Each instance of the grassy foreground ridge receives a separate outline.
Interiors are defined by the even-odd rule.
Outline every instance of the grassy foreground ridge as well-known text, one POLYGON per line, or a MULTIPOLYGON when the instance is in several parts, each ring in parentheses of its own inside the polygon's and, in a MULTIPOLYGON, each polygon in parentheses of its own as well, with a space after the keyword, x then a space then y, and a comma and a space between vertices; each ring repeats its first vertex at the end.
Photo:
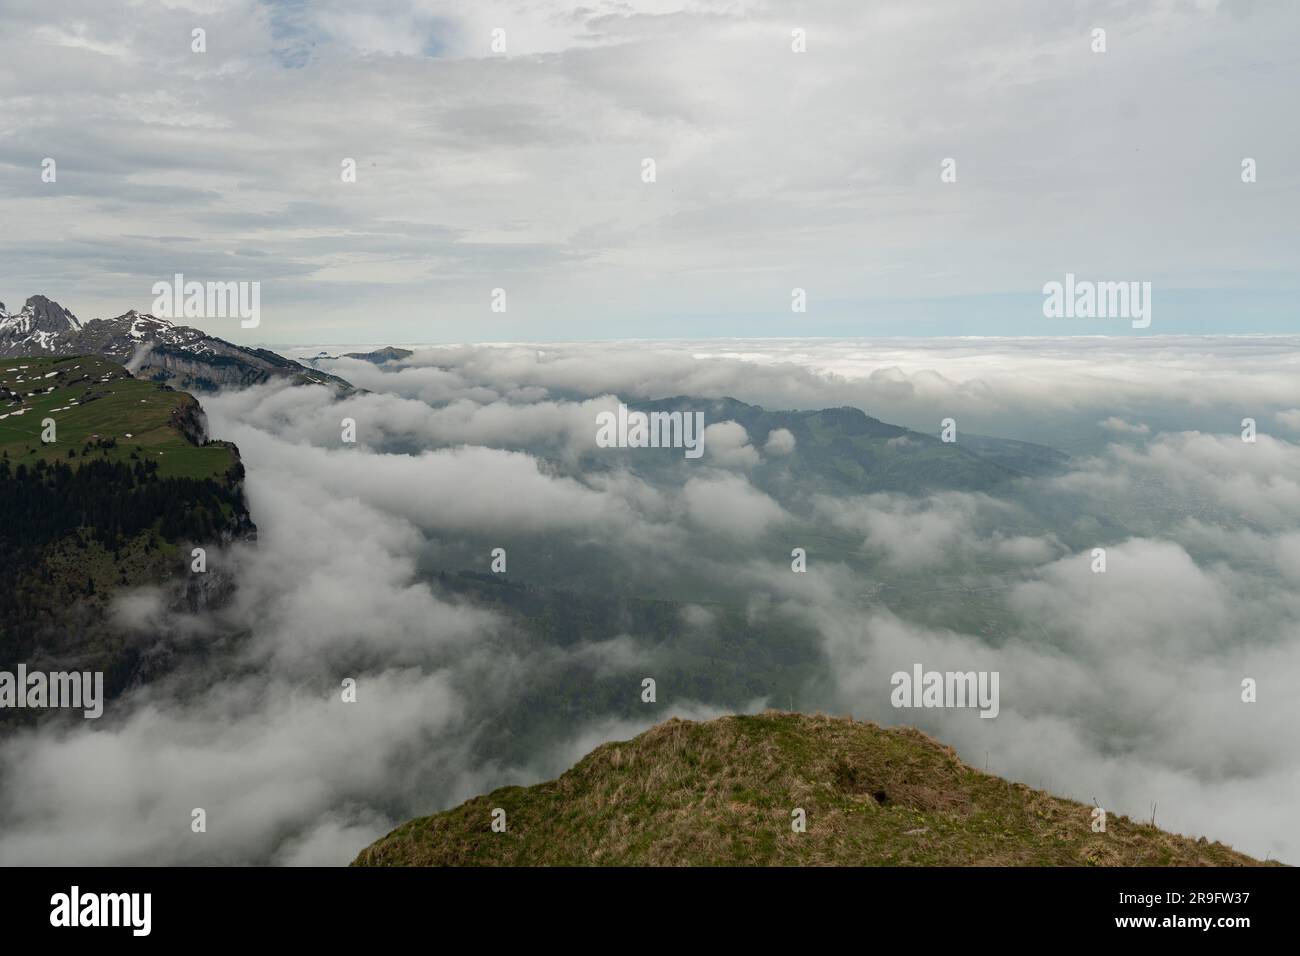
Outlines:
POLYGON ((445 812, 407 822, 360 853, 353 866, 727 865, 888 865, 1063 866, 1086 865, 1260 865, 1257 861, 1217 842, 1177 835, 1118 815, 1108 816, 1105 833, 1092 833, 1092 808, 963 765, 952 749, 912 728, 889 728, 851 719, 770 711, 759 715, 725 717, 703 723, 670 719, 631 740, 600 745, 557 780, 530 787, 504 787, 445 812), (506 810, 506 832, 491 831, 493 808, 506 810), (806 811, 806 833, 792 832, 792 810, 806 811))

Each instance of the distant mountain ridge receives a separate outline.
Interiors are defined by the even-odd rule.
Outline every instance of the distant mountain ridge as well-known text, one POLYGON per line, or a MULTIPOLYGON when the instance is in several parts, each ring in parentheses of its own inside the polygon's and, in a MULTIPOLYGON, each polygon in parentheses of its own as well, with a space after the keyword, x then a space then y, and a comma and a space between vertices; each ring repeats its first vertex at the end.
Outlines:
MULTIPOLYGON (((731 422, 741 425, 754 449, 763 448, 774 432, 789 432, 794 444, 787 450, 765 454, 746 470, 754 486, 785 503, 793 491, 834 495, 885 492, 907 493, 933 491, 990 492, 1022 479, 1055 476, 1069 469, 1070 455, 1055 448, 1030 442, 976 434, 958 427, 954 441, 943 441, 937 420, 933 434, 882 421, 853 406, 798 410, 772 410, 728 396, 705 398, 686 394, 653 399, 628 400, 628 409, 647 413, 660 412, 703 413, 705 426, 731 422)), ((622 466, 649 475, 683 466, 680 450, 602 450, 594 460, 596 467, 622 466)), ((323 352, 305 360, 312 365, 348 358, 367 361, 379 367, 402 362, 414 354, 411 350, 389 346, 366 352, 353 352, 338 356, 323 352)), ((578 402, 594 397, 587 392, 552 390, 552 398, 578 402)), ((702 459, 709 464, 708 442, 702 459)), ((523 443, 520 448, 546 454, 523 443)), ((440 370, 451 371, 450 366, 432 365, 440 370)))
MULTIPOLYGON (((776 430, 788 431, 795 441, 790 453, 766 457, 749 470, 754 485, 780 499, 793 487, 831 494, 855 494, 885 491, 908 492, 924 490, 988 491, 1023 478, 1058 474, 1068 466, 1069 456, 1055 449, 1031 443, 971 434, 958 430, 955 442, 944 442, 937 434, 925 434, 877 419, 852 406, 807 410, 773 411, 729 397, 703 399, 687 396, 677 396, 629 403, 629 408, 641 411, 703 412, 706 424, 733 421, 744 427, 750 443, 761 449, 776 430)), ((623 459, 652 466, 653 459, 640 455, 623 459)), ((659 457, 673 460, 675 451, 659 457)))
POLYGON ((336 361, 342 358, 356 359, 370 362, 377 365, 382 365, 389 362, 399 361, 409 357, 415 353, 411 350, 392 346, 386 346, 370 352, 349 352, 339 356, 331 355, 326 352, 322 352, 315 356, 310 357, 305 360, 313 364, 319 361, 336 361))
POLYGON ((298 384, 320 384, 342 391, 353 391, 351 384, 340 378, 304 365, 265 349, 239 346, 195 328, 175 324, 169 320, 132 310, 114 318, 82 321, 61 305, 42 295, 34 295, 15 313, 10 314, 0 302, 0 358, 94 355, 124 364, 136 377, 164 382, 186 390, 209 391, 228 386, 241 387, 283 379, 298 384))

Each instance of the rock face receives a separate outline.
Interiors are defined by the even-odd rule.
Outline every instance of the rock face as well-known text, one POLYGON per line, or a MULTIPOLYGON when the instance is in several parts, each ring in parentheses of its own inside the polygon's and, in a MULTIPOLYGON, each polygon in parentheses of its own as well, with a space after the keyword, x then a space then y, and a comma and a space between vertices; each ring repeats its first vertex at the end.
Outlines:
POLYGON ((31 296, 20 311, 10 315, 0 303, 0 358, 51 356, 98 355, 124 364, 136 377, 160 381, 190 391, 208 391, 229 386, 242 387, 275 380, 287 380, 295 384, 320 384, 342 391, 352 391, 350 384, 337 377, 303 365, 268 350, 239 346, 198 330, 133 310, 115 318, 91 320, 83 324, 76 316, 48 298, 31 296))
POLYGON ((38 295, 30 297, 18 313, 9 315, 0 303, 0 357, 12 357, 23 355, 61 354, 57 351, 60 344, 79 334, 82 325, 74 315, 46 297, 38 295))

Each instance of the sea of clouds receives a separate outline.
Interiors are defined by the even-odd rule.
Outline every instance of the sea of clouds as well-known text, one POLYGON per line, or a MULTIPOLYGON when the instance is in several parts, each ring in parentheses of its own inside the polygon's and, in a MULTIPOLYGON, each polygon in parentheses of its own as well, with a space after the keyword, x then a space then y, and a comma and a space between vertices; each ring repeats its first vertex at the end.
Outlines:
MULTIPOLYGON (((955 747, 967 763, 1117 812, 1216 839, 1258 856, 1300 862, 1300 697, 1300 339, 1280 337, 1126 339, 780 340, 428 347, 384 367, 348 358, 321 363, 366 391, 339 398, 323 387, 262 386, 203 398, 212 435, 239 444, 259 541, 231 546, 211 561, 238 584, 230 604, 206 614, 177 614, 151 589, 120 597, 116 621, 146 642, 162 632, 208 649, 172 674, 112 702, 101 721, 49 724, 0 739, 0 863, 345 863, 394 825, 504 784, 530 783, 559 774, 592 747, 675 715, 701 719, 732 710, 711 699, 679 699, 667 685, 641 721, 614 714, 577 719, 523 759, 495 745, 504 720, 541 674, 582 667, 653 674, 665 651, 632 630, 561 648, 524 640, 507 615, 430 586, 423 570, 489 542, 526 551, 541 541, 596 549, 633 594, 709 586, 757 614, 779 613, 816 633, 821 667, 797 707, 919 726, 955 747), (596 414, 629 400, 675 396, 739 398, 774 410, 848 406, 931 435, 951 415, 962 432, 1043 442, 1073 455, 1067 472, 987 492, 768 495, 750 480, 755 468, 800 450, 749 435, 736 423, 709 422, 704 458, 660 475, 607 464, 594 444, 596 414), (999 670, 1001 714, 891 708, 889 675, 918 662, 937 670, 999 670), (860 565, 827 558, 799 536, 814 527, 848 540, 904 595, 867 597, 860 565), (953 627, 977 600, 996 627, 953 627), (809 573, 791 574, 790 548, 808 547, 809 573), (1091 573, 1091 546, 1108 548, 1107 574, 1091 573), (358 680, 357 703, 340 701, 341 678, 358 680), (357 444, 340 442, 341 419, 356 419, 357 444), (1241 702, 1244 677, 1258 680, 1258 703, 1241 702), (192 808, 206 809, 208 832, 191 833, 192 808), (1241 441, 1242 418, 1257 420, 1258 441, 1241 441)), ((687 607, 692 627, 709 628, 710 611, 687 607)), ((745 709, 787 704, 759 695, 745 709)))

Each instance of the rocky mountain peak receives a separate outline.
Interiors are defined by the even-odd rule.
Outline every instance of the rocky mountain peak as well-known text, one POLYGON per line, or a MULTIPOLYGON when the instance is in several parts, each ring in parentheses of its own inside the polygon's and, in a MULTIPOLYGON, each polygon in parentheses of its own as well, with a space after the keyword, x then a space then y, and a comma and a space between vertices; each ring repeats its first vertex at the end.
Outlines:
POLYGON ((52 300, 42 295, 33 295, 27 299, 20 316, 30 316, 27 331, 55 333, 59 334, 70 331, 80 331, 81 323, 71 312, 52 300))
POLYGON ((20 312, 8 316, 0 306, 0 358, 47 356, 95 355, 126 364, 134 376, 168 382, 183 389, 203 391, 232 386, 241 387, 284 378, 296 384, 318 384, 349 392, 353 387, 344 380, 286 358, 268 350, 240 346, 190 327, 132 309, 112 319, 91 319, 83 325, 72 313, 43 295, 31 296, 20 312))

